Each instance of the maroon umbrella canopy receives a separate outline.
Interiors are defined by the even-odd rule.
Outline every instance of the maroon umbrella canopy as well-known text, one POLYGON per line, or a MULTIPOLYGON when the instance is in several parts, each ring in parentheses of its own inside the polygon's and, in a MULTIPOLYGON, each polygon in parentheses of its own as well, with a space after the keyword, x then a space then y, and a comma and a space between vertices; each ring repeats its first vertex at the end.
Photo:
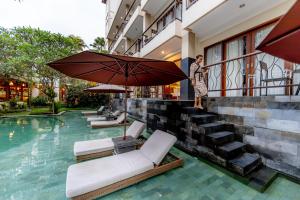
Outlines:
MULTIPOLYGON (((122 87, 115 85, 102 84, 102 85, 97 86, 85 89, 84 91, 88 92, 97 93, 125 93, 126 91, 124 87, 122 87)), ((128 91, 127 89, 127 92, 131 92, 133 91, 128 91)))
POLYGON ((120 85, 135 86, 143 86, 166 85, 188 78, 173 62, 156 60, 141 58, 108 54, 97 53, 90 51, 85 51, 50 63, 48 65, 64 74, 74 78, 77 78, 100 83, 120 85))
MULTIPOLYGON (((120 85, 125 85, 125 93, 127 93, 127 86, 141 86, 162 85, 166 85, 186 79, 187 77, 173 62, 149 59, 117 55, 98 53, 90 51, 85 51, 50 63, 48 65, 64 74, 74 78, 77 78, 100 83, 120 85)), ((127 113, 127 95, 125 96, 125 113, 127 113)), ((124 140, 126 137, 126 122, 124 124, 124 140)), ((125 122, 127 121, 127 114, 125 114, 125 122)))
POLYGON ((257 48, 257 49, 278 57, 279 57, 292 62, 300 63, 300 1, 298 0, 290 10, 284 15, 273 29, 257 48))

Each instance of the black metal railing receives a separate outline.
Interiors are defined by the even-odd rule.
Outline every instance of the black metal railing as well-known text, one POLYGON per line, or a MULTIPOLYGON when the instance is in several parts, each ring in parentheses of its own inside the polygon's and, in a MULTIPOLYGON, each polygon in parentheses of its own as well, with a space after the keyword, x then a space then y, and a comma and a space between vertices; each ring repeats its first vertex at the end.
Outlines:
MULTIPOLYGON (((281 59, 262 52, 257 52, 249 54, 204 66, 204 70, 208 70, 208 74, 206 78, 209 94, 211 96, 257 96, 280 95, 298 95, 300 90, 300 65, 287 62, 281 59)), ((203 71, 197 70, 196 75, 203 72, 203 71)))
POLYGON ((194 4, 199 0, 186 0, 186 9, 190 8, 193 4, 194 4))
POLYGON ((140 1, 138 0, 134 0, 134 1, 130 6, 126 14, 123 19, 123 20, 114 37, 108 48, 109 51, 111 51, 117 41, 122 33, 128 22, 132 16, 137 7, 140 5, 140 1))
POLYGON ((182 21, 182 1, 174 0, 156 19, 144 32, 141 39, 142 41, 142 47, 149 43, 152 39, 153 39, 161 32, 170 24, 176 20, 176 19, 182 21))
POLYGON ((176 20, 182 20, 182 1, 180 0, 175 0, 155 19, 135 42, 123 53, 126 55, 133 55, 138 52, 155 37, 168 26, 168 25, 176 20))

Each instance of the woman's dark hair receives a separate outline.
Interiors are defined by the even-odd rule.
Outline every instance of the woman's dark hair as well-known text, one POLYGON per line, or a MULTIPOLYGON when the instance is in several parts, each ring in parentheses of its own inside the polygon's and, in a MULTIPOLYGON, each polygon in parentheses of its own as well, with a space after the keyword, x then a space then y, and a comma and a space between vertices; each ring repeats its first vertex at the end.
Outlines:
POLYGON ((204 56, 200 54, 196 56, 196 60, 197 59, 200 57, 204 58, 202 57, 204 56))

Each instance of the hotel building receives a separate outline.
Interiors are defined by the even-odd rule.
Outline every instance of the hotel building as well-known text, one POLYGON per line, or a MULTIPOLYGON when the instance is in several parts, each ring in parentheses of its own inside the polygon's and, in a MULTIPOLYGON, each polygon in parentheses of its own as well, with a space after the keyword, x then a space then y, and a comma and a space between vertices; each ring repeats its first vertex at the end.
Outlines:
MULTIPOLYGON (((189 68, 197 54, 203 54, 205 59, 204 64, 209 67, 208 82, 209 96, 252 96, 275 95, 286 95, 297 92, 297 87, 287 86, 300 81, 300 67, 296 65, 255 50, 257 46, 268 33, 281 16, 286 13, 296 0, 261 0, 257 1, 249 0, 134 0, 102 0, 106 5, 106 34, 109 52, 124 55, 166 60, 175 62, 185 73, 189 75, 189 68)), ((134 94, 138 97, 150 97, 183 99, 193 99, 193 90, 187 80, 167 86, 138 88, 134 94)))

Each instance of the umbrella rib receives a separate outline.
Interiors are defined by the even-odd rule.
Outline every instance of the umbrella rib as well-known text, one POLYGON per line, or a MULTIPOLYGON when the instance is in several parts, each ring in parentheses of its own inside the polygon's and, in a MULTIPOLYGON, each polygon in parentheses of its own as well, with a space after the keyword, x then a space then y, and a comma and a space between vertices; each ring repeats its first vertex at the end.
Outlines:
MULTIPOLYGON (((135 66, 141 69, 145 72, 154 76, 155 77, 159 80, 161 79, 156 75, 149 71, 144 68, 139 67, 141 66, 135 66)), ((134 76, 135 76, 137 75, 131 74, 134 76)), ((141 63, 140 65, 142 65, 141 63)), ((147 66, 146 65, 146 67, 147 67, 147 66)))
POLYGON ((75 77, 80 77, 84 75, 90 74, 98 71, 104 70, 113 72, 118 73, 118 71, 114 70, 111 69, 105 66, 106 67, 103 67, 93 70, 79 74, 74 76, 75 77))
POLYGON ((141 64, 142 65, 146 67, 150 68, 155 71, 161 72, 166 74, 178 77, 180 77, 183 78, 181 77, 187 78, 184 76, 179 75, 175 74, 171 73, 173 72, 169 72, 162 70, 158 69, 148 66, 141 64))

